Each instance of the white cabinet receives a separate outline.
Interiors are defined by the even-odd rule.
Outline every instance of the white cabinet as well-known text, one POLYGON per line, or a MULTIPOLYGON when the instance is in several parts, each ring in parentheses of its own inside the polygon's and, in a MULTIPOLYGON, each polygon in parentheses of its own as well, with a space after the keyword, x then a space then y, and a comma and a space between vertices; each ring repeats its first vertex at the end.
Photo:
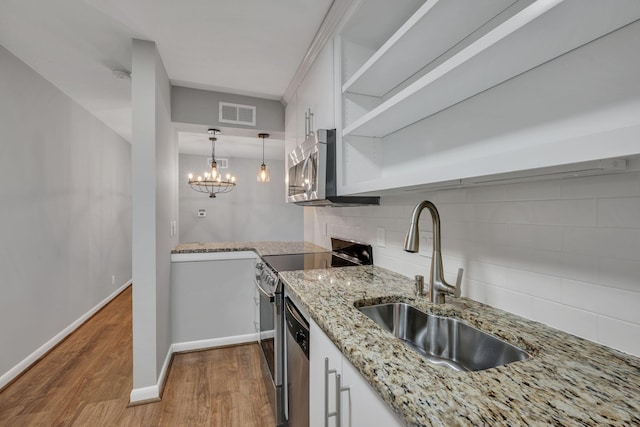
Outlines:
MULTIPOLYGON (((197 341, 204 346, 229 344, 255 339, 257 318, 256 289, 254 282, 254 272, 257 255, 252 252, 223 253, 227 258, 231 253, 236 259, 207 260, 189 261, 173 261, 171 267, 171 330, 173 343, 193 343, 193 348, 198 348, 197 341)), ((204 257, 209 254, 177 254, 187 257, 191 255, 204 257)))
POLYGON ((328 426, 363 427, 378 426, 393 427, 402 425, 386 404, 354 367, 342 354, 315 322, 311 319, 310 324, 310 427, 324 427, 328 414, 328 426), (341 423, 336 422, 339 414, 341 423))
POLYGON ((341 112, 342 178, 337 191, 342 195, 410 186, 435 184, 472 185, 481 182, 472 178, 640 154, 640 87, 637 83, 640 67, 640 23, 640 1, 620 0, 614 8, 600 0, 490 0, 479 2, 472 0, 428 0, 424 2, 362 2, 347 21, 339 34, 342 63, 340 74, 336 76, 342 92, 341 112), (369 16, 379 16, 375 26, 365 27, 361 23, 369 16))
POLYGON ((305 130, 312 131, 319 129, 331 129, 335 127, 334 83, 333 41, 331 38, 321 50, 303 80, 298 87, 296 93, 296 106, 297 140, 299 144, 305 140, 305 130), (311 123, 306 125, 306 116, 311 112, 311 123))

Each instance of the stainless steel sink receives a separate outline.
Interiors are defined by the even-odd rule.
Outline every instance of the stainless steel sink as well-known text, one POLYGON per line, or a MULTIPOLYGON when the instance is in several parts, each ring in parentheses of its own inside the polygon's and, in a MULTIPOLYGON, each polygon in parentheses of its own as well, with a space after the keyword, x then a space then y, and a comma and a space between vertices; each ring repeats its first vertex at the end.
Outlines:
POLYGON ((432 363, 443 365, 458 371, 479 371, 527 359, 531 356, 523 350, 454 318, 444 317, 425 313, 410 305, 403 303, 388 303, 361 307, 357 308, 363 313, 432 363))

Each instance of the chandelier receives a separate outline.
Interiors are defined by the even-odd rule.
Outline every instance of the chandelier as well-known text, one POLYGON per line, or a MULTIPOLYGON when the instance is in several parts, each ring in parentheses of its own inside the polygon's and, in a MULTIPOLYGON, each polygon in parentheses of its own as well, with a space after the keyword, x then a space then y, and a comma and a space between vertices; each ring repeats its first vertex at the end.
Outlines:
POLYGON ((265 158, 264 151, 264 139, 269 137, 269 134, 265 133, 261 133, 257 136, 262 139, 262 146, 263 150, 262 163, 258 171, 257 177, 257 181, 261 183, 269 183, 270 179, 269 171, 265 163, 264 158, 265 158))
POLYGON ((194 175, 190 173, 188 176, 188 183, 193 190, 204 193, 208 193, 210 198, 216 198, 216 194, 226 193, 232 191, 236 185, 235 178, 229 174, 227 174, 224 180, 218 170, 215 155, 215 150, 216 134, 221 132, 217 129, 209 129, 208 132, 210 136, 209 139, 212 145, 211 168, 209 172, 204 172, 203 176, 198 176, 194 178, 194 175))

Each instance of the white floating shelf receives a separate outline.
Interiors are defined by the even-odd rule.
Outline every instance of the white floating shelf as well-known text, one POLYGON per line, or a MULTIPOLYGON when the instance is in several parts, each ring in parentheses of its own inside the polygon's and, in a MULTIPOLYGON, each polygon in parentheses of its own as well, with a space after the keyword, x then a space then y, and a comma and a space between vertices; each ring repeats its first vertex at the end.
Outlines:
MULTIPOLYGON (((640 0, 616 0, 615 5, 603 0, 538 0, 483 36, 347 127, 343 129, 343 136, 353 135, 375 137, 383 137, 438 112, 572 50, 640 18, 640 0)), ((444 23, 440 25, 457 25, 454 23, 444 23)))
POLYGON ((505 9, 516 2, 516 0, 428 0, 423 4, 351 78, 343 86, 342 91, 381 97, 416 72, 426 66, 505 9), (443 25, 441 24, 455 21, 455 25, 443 25))

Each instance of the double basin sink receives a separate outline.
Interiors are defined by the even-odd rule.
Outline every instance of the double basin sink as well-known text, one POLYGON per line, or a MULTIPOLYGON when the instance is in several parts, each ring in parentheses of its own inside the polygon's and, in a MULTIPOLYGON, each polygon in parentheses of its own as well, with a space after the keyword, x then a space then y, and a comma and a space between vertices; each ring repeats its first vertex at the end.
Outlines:
POLYGON ((428 314, 406 303, 386 303, 381 304, 358 307, 360 311, 384 329, 392 334, 431 363, 446 366, 457 371, 479 371, 527 359, 531 356, 521 349, 473 327, 459 320, 452 318, 428 314))

